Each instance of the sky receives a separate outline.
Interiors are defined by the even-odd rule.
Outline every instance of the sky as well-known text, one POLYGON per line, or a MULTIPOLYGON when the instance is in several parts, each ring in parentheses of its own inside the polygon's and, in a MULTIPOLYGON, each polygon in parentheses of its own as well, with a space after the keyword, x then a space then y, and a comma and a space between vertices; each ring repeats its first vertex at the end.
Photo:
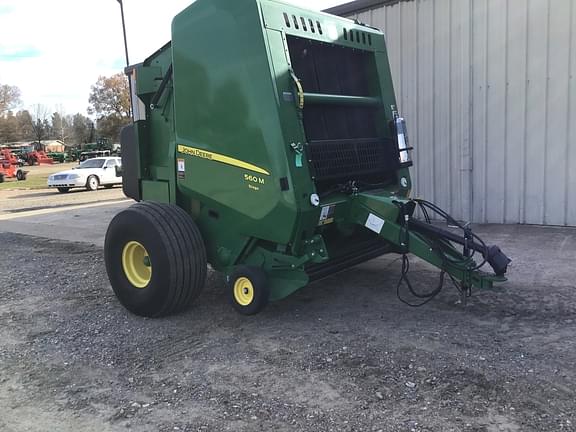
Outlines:
MULTIPOLYGON (((91 85, 95 83, 100 75, 109 76, 123 70, 125 60, 119 3, 115 0, 0 0, 0 83, 18 86, 22 93, 22 104, 18 109, 31 109, 33 105, 40 104, 47 106, 51 112, 58 111, 67 114, 86 113, 91 85)), ((161 1, 123 0, 130 57, 130 63, 139 63, 170 40, 170 28, 172 17, 189 5, 193 0, 165 0, 161 1)), ((283 0, 309 8, 319 10, 347 2, 347 0, 283 0)))

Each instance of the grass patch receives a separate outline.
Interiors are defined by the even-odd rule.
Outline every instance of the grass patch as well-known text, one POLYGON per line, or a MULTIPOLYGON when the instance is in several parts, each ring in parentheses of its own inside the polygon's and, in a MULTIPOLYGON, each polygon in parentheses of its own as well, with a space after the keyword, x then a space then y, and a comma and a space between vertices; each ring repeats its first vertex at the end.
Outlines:
POLYGON ((23 181, 18 181, 14 178, 5 178, 4 183, 0 183, 0 190, 17 190, 40 189, 48 189, 47 182, 49 176, 58 172, 68 170, 78 166, 78 163, 73 163, 27 166, 21 168, 27 172, 27 179, 23 181))
POLYGON ((39 174, 35 175, 31 173, 29 173, 26 180, 22 181, 18 181, 15 179, 7 179, 2 183, 0 183, 0 190, 15 190, 38 189, 48 189, 47 181, 49 174, 39 174))

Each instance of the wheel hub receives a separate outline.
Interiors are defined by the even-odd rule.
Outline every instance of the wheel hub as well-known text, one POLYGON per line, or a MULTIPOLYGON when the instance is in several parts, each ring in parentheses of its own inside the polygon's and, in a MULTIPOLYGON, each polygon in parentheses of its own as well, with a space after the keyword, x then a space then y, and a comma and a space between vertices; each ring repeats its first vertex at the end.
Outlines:
POLYGON ((124 246, 122 254, 122 266, 126 277, 131 284, 136 288, 142 289, 147 287, 150 282, 152 275, 152 268, 150 259, 147 251, 141 243, 135 241, 131 241, 124 246))
POLYGON ((235 281, 234 286, 234 297, 237 303, 243 306, 247 306, 251 304, 254 299, 254 288, 251 281, 245 277, 240 277, 235 281))

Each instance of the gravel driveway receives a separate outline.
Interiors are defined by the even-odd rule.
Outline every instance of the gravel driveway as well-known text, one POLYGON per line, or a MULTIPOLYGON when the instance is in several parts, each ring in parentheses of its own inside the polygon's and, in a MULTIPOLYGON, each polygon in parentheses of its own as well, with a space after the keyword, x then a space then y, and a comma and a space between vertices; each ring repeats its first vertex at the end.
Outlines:
POLYGON ((86 204, 99 202, 114 201, 126 199, 120 186, 115 186, 111 189, 100 189, 96 191, 87 191, 84 189, 72 189, 68 194, 62 194, 53 189, 29 190, 0 191, 0 215, 15 213, 48 208, 61 207, 86 204))
MULTIPOLYGON (((395 298, 400 264, 393 256, 380 258, 312 285, 254 317, 238 316, 226 302, 224 283, 211 272, 201 301, 185 314, 160 320, 147 320, 130 315, 116 301, 106 278, 101 249, 86 245, 1 233, 2 255, 0 262, 0 431, 96 432, 128 430, 151 431, 576 431, 576 313, 574 267, 576 260, 576 230, 493 226, 479 230, 514 259, 509 282, 496 292, 482 292, 463 307, 454 289, 447 287, 437 299, 422 308, 408 308, 395 298)), ((414 260, 411 278, 418 287, 431 287, 437 274, 414 260)))

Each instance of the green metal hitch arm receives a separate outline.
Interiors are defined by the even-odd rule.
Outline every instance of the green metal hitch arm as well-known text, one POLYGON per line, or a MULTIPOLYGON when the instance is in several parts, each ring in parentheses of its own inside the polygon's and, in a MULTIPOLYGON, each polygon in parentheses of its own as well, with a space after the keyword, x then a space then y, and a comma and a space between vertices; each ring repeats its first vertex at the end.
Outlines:
POLYGON ((369 193, 360 193, 352 199, 351 212, 350 216, 353 222, 363 226, 377 233, 390 243, 396 246, 399 253, 408 252, 443 270, 454 278, 462 282, 463 286, 469 288, 474 287, 484 289, 493 288, 493 283, 506 281, 505 277, 487 273, 476 269, 477 265, 472 259, 466 257, 447 241, 428 238, 424 235, 402 226, 399 222, 401 218, 401 204, 406 204, 410 201, 391 196, 374 195, 369 193), (444 253, 452 258, 448 263, 431 245, 432 241, 440 242, 444 253), (457 264, 458 260, 461 264, 457 264))

